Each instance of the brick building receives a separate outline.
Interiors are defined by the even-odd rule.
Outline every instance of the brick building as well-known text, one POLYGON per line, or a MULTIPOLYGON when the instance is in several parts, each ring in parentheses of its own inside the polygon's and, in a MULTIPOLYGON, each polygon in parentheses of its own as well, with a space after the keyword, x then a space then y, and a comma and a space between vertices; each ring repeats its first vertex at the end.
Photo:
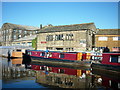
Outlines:
POLYGON ((86 23, 82 24, 77 24, 71 25, 55 26, 50 26, 43 28, 39 30, 39 33, 37 37, 37 49, 42 50, 47 50, 45 49, 54 50, 71 51, 80 51, 91 50, 92 48, 95 44, 94 35, 96 31, 96 27, 95 27, 94 23, 86 23))
POLYGON ((1 31, 1 37, 0 35, 1 41, 3 46, 7 46, 11 45, 13 41, 21 38, 25 36, 32 35, 37 33, 39 28, 38 27, 28 26, 13 24, 9 23, 4 23, 2 26, 0 33, 1 31))
POLYGON ((120 29, 98 29, 100 30, 96 33, 95 38, 95 44, 97 48, 101 49, 105 47, 106 46, 108 46, 110 49, 110 51, 116 51, 120 50, 120 37, 119 32, 120 34, 120 29))
POLYGON ((12 42, 12 46, 27 46, 32 47, 32 40, 36 38, 37 37, 36 33, 35 35, 26 36, 22 38, 15 40, 12 42))

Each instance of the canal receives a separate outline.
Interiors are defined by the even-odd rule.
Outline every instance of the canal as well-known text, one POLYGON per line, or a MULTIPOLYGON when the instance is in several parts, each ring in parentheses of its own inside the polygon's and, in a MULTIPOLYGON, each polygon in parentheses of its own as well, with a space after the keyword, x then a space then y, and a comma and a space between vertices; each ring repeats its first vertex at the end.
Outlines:
POLYGON ((0 75, 0 87, 4 89, 15 88, 39 88, 43 89, 44 88, 50 90, 48 89, 61 88, 66 88, 83 89, 96 89, 105 90, 107 89, 112 90, 116 90, 120 89, 120 79, 119 75, 116 75, 112 73, 104 72, 94 69, 90 68, 74 67, 57 66, 51 65, 49 64, 48 66, 43 64, 41 64, 31 65, 31 68, 27 69, 25 69, 25 65, 18 64, 23 60, 19 59, 13 59, 9 60, 6 58, 4 58, 0 57, 0 71, 2 72, 0 75))

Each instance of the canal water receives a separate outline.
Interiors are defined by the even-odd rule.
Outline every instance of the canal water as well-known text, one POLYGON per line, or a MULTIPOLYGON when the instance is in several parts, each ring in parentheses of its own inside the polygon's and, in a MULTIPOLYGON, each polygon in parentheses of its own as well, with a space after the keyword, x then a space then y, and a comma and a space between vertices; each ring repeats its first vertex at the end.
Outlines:
POLYGON ((108 89, 109 90, 119 90, 120 88, 120 79, 119 75, 112 74, 105 72, 104 72, 90 68, 85 68, 79 67, 81 68, 69 67, 64 67, 49 65, 49 66, 41 64, 33 65, 31 65, 31 68, 27 69, 25 69, 25 65, 21 64, 21 59, 13 59, 9 60, 6 58, 1 58, 0 56, 0 71, 2 72, 0 75, 0 86, 2 89, 17 88, 31 88, 36 89, 34 88, 44 89, 44 88, 49 90, 50 89, 61 88, 65 88, 84 89, 82 90, 87 89, 104 90, 108 89))

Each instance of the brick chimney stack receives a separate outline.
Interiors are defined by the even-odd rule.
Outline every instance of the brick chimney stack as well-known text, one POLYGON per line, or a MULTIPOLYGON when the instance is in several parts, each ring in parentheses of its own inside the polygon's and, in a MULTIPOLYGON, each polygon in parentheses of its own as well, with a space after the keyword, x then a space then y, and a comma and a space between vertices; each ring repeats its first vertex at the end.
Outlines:
POLYGON ((42 24, 40 24, 40 29, 42 29, 42 24))

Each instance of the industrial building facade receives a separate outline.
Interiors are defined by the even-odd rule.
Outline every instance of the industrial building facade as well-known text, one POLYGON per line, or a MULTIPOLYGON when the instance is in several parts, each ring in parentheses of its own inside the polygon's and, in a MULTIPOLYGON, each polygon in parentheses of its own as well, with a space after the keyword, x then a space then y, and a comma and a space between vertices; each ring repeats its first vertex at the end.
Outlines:
POLYGON ((94 47, 97 47, 98 49, 102 49, 106 46, 110 47, 110 51, 120 51, 120 37, 119 32, 120 34, 120 29, 96 29, 94 23, 90 23, 78 24, 70 25, 54 26, 50 25, 42 27, 42 25, 38 28, 31 26, 25 26, 14 24, 9 23, 5 23, 2 26, 1 30, 0 28, 0 46, 2 43, 2 46, 20 45, 26 46, 32 46, 32 40, 36 38, 37 38, 37 46, 36 44, 38 50, 45 50, 47 49, 55 51, 57 50, 66 51, 83 51, 90 50, 94 47))
POLYGON ((120 29, 98 29, 100 30, 96 33, 95 38, 95 42, 96 40, 95 45, 97 48, 101 48, 101 49, 107 46, 110 48, 110 51, 120 51, 120 37, 119 32, 120 34, 120 29))
POLYGON ((55 26, 51 26, 44 28, 40 30, 38 35, 37 38, 37 49, 40 50, 45 50, 47 49, 55 51, 57 50, 68 51, 80 51, 91 50, 94 45, 94 36, 96 31, 96 27, 95 27, 94 23, 87 23, 83 24, 79 24, 71 25, 55 26))
POLYGON ((26 26, 14 24, 9 23, 5 23, 2 25, 1 34, 0 39, 1 37, 2 46, 10 46, 14 40, 16 40, 26 36, 35 34, 39 31, 36 29, 40 29, 39 28, 31 26, 26 26))
POLYGON ((27 46, 32 47, 32 40, 36 38, 37 35, 35 33, 34 35, 26 36, 22 38, 15 40, 12 42, 12 46, 27 46))

